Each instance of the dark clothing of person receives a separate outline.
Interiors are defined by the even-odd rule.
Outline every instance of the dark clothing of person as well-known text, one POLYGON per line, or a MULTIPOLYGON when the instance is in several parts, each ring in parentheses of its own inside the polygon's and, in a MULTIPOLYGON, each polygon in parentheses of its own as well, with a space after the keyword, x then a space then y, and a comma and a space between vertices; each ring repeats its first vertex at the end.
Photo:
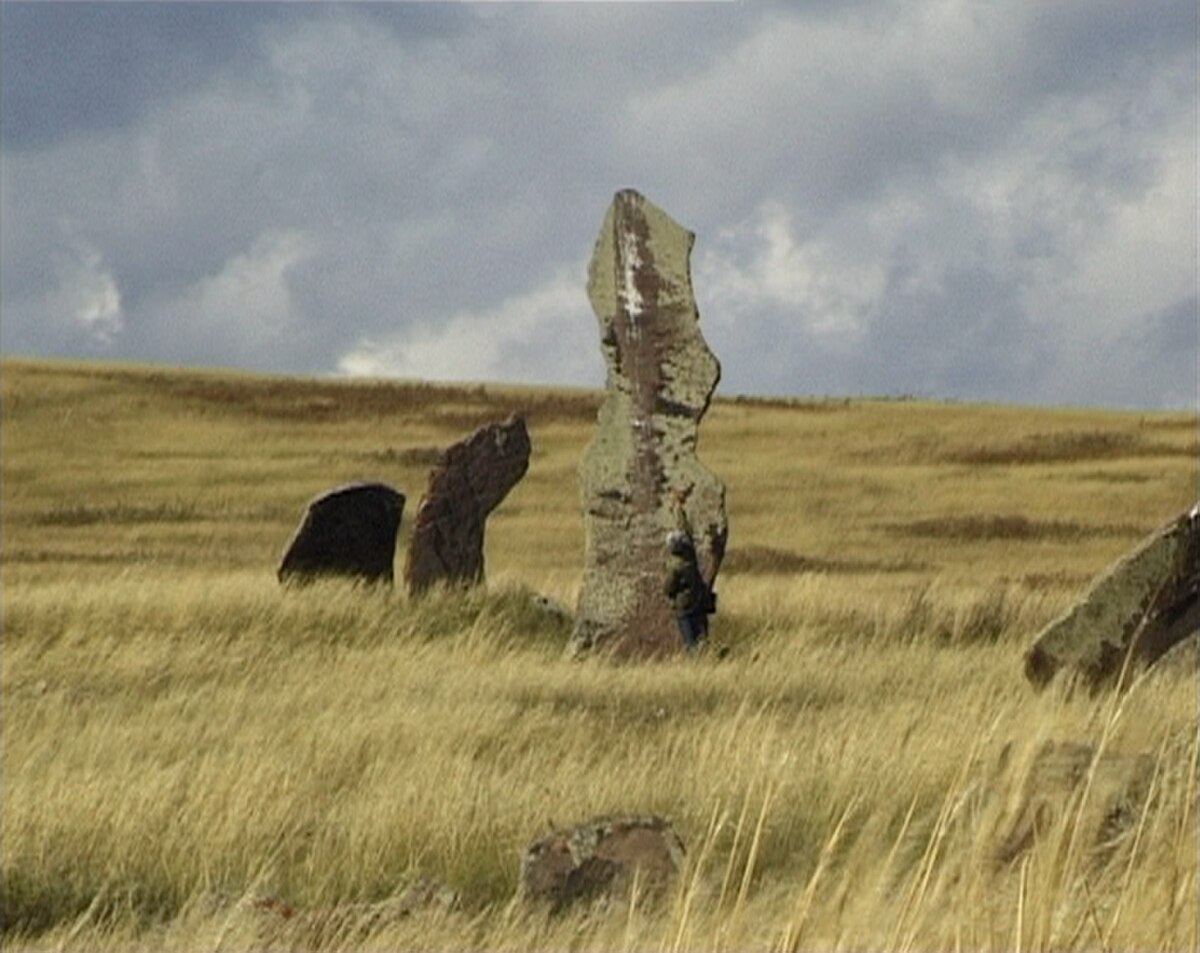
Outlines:
POLYGON ((676 615, 676 622, 685 646, 688 651, 692 651, 699 647, 707 636, 708 618, 706 613, 699 613, 691 615, 676 615))
POLYGON ((672 550, 665 588, 665 592, 671 603, 684 644, 690 650, 696 648, 707 635, 708 623, 708 613, 713 610, 713 598, 708 586, 699 572, 694 548, 689 545, 672 550))
POLYGON ((690 614, 704 611, 707 603, 707 587, 699 571, 694 553, 673 554, 669 567, 668 576, 665 590, 674 610, 678 614, 690 614))

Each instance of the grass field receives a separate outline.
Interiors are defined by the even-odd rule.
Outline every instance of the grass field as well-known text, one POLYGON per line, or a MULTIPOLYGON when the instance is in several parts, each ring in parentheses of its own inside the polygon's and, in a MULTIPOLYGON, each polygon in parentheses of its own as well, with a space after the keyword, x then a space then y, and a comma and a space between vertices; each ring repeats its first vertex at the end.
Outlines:
POLYGON ((391 949, 454 950, 1197 950, 1197 683, 1186 667, 1153 672, 1122 697, 1031 691, 1020 671, 1029 637, 1080 594, 1098 571, 1198 498, 1195 415, 861 400, 718 400, 701 426, 701 457, 727 484, 731 537, 712 637, 727 653, 643 665, 567 660, 565 625, 535 608, 534 592, 573 605, 584 553, 575 472, 600 400, 596 392, 271 378, 223 373, 12 359, 0 366, 3 642, 2 912, 5 948, 114 950, 391 949), (412 514, 436 449, 513 410, 526 412, 534 448, 529 474, 488 522, 486 590, 422 599, 332 583, 282 592, 273 571, 308 499, 344 480, 381 479, 405 490, 412 514), (550 917, 515 900, 519 849, 552 827, 610 812, 663 813, 688 845, 688 868, 662 904, 627 902, 550 917), (1046 824, 1029 850, 1003 863, 996 849, 1022 808, 1022 785, 1045 740, 1085 741, 1115 755, 1149 755, 1145 792, 1116 827, 1090 784, 1046 824), (422 877, 450 886, 459 900, 391 918, 280 918, 249 901, 273 896, 302 911, 351 910, 395 895, 422 877))

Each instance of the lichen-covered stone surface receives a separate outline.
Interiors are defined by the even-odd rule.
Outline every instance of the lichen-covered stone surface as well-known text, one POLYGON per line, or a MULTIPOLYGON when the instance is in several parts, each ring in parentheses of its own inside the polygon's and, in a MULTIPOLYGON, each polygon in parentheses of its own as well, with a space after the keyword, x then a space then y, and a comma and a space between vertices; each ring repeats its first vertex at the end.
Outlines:
POLYGON ((546 904, 554 911, 560 911, 575 903, 626 897, 636 876, 639 896, 646 898, 660 896, 683 865, 685 850, 682 840, 668 821, 656 816, 618 816, 597 818, 550 834, 532 843, 522 854, 520 873, 520 894, 527 903, 546 904))
POLYGON ((384 483, 355 483, 336 488, 310 502, 300 525, 289 542, 277 572, 280 581, 291 583, 307 581, 320 576, 348 576, 371 582, 392 582, 396 538, 405 501, 404 495, 384 483))
POLYGON ((1155 770, 1153 758, 1146 754, 1120 754, 1106 751, 1098 755, 1096 747, 1086 743, 1047 740, 1037 748, 1024 776, 1016 804, 1001 832, 994 859, 1005 864, 1013 862, 1032 846, 1037 838, 1047 836, 1070 808, 1078 806, 1077 797, 1082 787, 1088 784, 1088 816, 1084 825, 1088 840, 1097 847, 1112 844, 1124 832, 1137 823, 1155 770))
POLYGON ((589 268, 588 295, 600 325, 601 344, 607 367, 606 397, 599 412, 596 432, 581 464, 580 476, 586 536, 586 558, 572 645, 575 650, 605 649, 619 656, 661 656, 683 648, 664 588, 667 532, 684 527, 693 535, 702 576, 711 586, 719 570, 727 539, 724 484, 696 458, 698 427, 721 375, 718 362, 701 335, 688 262, 695 237, 636 191, 617 192, 604 219, 589 268))
POLYGON ((525 420, 514 415, 503 422, 482 427, 463 440, 447 449, 430 475, 428 486, 419 504, 413 524, 404 573, 405 582, 411 595, 419 594, 440 583, 471 586, 484 580, 484 539, 486 519, 524 475, 529 465, 531 444, 525 420))
POLYGON ((1025 656, 1025 674, 1036 687, 1046 685, 1060 670, 1067 670, 1094 689, 1117 680, 1129 655, 1132 671, 1156 661, 1178 643, 1200 630, 1200 503, 1152 535, 1137 550, 1117 562, 1095 581, 1085 597, 1039 634, 1025 656))

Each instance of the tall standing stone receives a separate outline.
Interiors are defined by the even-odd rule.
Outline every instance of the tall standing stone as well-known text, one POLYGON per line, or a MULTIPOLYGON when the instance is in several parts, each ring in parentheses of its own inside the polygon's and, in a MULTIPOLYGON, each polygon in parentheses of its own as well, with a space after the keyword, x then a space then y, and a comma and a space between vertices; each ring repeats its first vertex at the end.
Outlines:
POLYGON ((693 535, 702 576, 712 586, 724 555, 727 533, 724 485, 696 459, 698 424, 707 409, 720 376, 720 365, 701 335, 688 262, 695 236, 634 190, 617 192, 602 224, 589 269, 588 296, 599 321, 602 350, 607 364, 606 397, 599 412, 596 433, 582 460, 580 476, 586 535, 586 563, 579 599, 573 646, 577 651, 598 648, 633 657, 659 656, 679 650, 682 645, 664 588, 667 559, 665 536, 672 529, 685 528, 693 535))
POLYGON ((416 596, 439 583, 471 586, 484 580, 484 531, 487 517, 528 470, 531 445, 524 418, 514 415, 502 423, 485 426, 446 450, 430 476, 428 487, 418 507, 413 525, 404 574, 409 593, 416 596))
POLYGON ((1067 669, 1094 689, 1117 679, 1128 657, 1134 667, 1152 664, 1174 646, 1200 630, 1200 503, 1162 528, 1098 578, 1084 597, 1039 634, 1025 656, 1025 674, 1037 688, 1047 684, 1060 669, 1067 669))
POLYGON ((355 483, 336 488, 314 499, 308 504, 304 517, 285 550, 277 574, 280 582, 304 582, 320 576, 347 576, 369 582, 392 582, 395 545, 405 500, 403 495, 384 483, 355 483))

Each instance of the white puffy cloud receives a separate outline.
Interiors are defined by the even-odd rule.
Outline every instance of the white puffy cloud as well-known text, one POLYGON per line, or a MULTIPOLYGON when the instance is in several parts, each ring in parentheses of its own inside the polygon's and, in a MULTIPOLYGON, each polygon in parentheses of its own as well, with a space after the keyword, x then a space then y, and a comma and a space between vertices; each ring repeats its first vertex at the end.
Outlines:
POLYGON ((849 346, 860 338, 873 310, 877 308, 887 278, 881 263, 845 255, 829 241, 821 238, 797 238, 790 213, 778 203, 767 203, 748 221, 722 231, 696 262, 696 284, 704 289, 705 313, 715 322, 727 325, 752 323, 757 313, 789 313, 803 330, 836 346, 849 346))
POLYGON ((173 297, 156 301, 150 305, 187 347, 206 350, 220 360, 224 354, 259 353, 285 342, 302 325, 291 284, 291 277, 296 267, 317 253, 318 244, 301 232, 269 230, 258 237, 249 249, 228 259, 216 273, 205 277, 186 287, 173 297))
POLYGON ((586 264, 581 262, 559 271, 538 286, 504 300, 492 307, 459 310, 444 320, 421 324, 386 337, 361 339, 336 362, 339 372, 354 376, 417 378, 435 380, 526 380, 571 385, 602 383, 603 376, 595 320, 582 287, 581 276, 586 274, 586 264))
POLYGON ((104 346, 110 345, 123 329, 121 294, 115 278, 107 268, 99 251, 82 239, 72 239, 54 254, 54 270, 58 282, 44 300, 44 313, 50 320, 65 324, 77 332, 82 332, 89 341, 104 346))

